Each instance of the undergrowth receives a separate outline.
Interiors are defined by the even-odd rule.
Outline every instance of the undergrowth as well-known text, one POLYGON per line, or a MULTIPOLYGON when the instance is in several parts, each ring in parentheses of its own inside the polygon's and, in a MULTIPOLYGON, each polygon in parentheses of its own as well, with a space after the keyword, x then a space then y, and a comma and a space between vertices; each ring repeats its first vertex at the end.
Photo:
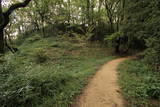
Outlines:
POLYGON ((12 54, 8 53, 3 59, 6 61, 1 62, 0 69, 0 103, 1 107, 69 107, 72 103, 75 98, 82 90, 87 82, 88 78, 95 73, 96 69, 102 64, 112 59, 114 57, 108 56, 106 49, 96 43, 94 46, 84 42, 82 43, 72 38, 64 37, 66 36, 58 37, 41 38, 37 36, 33 37, 26 38, 23 44, 19 47, 18 46, 19 50, 16 54, 12 54))
POLYGON ((126 61, 119 66, 119 71, 120 77, 119 75, 119 80, 122 90, 122 92, 126 101, 127 101, 127 107, 159 107, 160 105, 160 73, 152 71, 148 65, 142 60, 138 59, 133 59, 135 60, 130 60, 126 61))

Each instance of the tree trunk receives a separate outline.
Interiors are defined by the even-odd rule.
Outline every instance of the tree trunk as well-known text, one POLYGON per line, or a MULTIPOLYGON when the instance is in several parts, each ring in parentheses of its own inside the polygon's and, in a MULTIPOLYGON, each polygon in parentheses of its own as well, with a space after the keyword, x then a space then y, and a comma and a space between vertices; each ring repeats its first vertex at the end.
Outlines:
POLYGON ((86 12, 87 16, 86 14, 87 18, 87 24, 90 25, 90 7, 91 3, 90 5, 90 0, 87 0, 87 14, 86 12))
POLYGON ((114 31, 113 21, 112 16, 109 18, 110 24, 110 30, 112 34, 114 31))
POLYGON ((3 31, 5 30, 1 29, 0 32, 0 54, 4 54, 5 50, 5 45, 4 40, 5 42, 4 37, 4 32, 3 31))
POLYGON ((113 20, 113 15, 112 8, 113 6, 110 7, 108 2, 106 0, 105 2, 105 6, 109 20, 110 26, 110 32, 113 33, 114 31, 114 26, 113 23, 114 25, 113 20))
POLYGON ((43 26, 42 29, 42 33, 43 37, 46 37, 45 32, 44 24, 41 26, 43 26))
MULTIPOLYGON (((102 16, 101 15, 101 12, 100 14, 102 5, 102 0, 99 0, 98 12, 99 16, 102 16)), ((101 23, 101 18, 99 17, 98 20, 98 27, 101 23)))
POLYGON ((91 25, 94 25, 94 15, 93 17, 94 11, 94 4, 92 4, 91 9, 91 14, 92 12, 91 19, 92 17, 91 22, 92 20, 91 25))
POLYGON ((116 25, 117 29, 115 30, 119 31, 119 19, 120 19, 118 15, 117 18, 117 27, 116 25))
POLYGON ((45 27, 44 22, 45 22, 43 14, 39 14, 41 15, 41 19, 42 29, 42 33, 43 37, 46 37, 45 32, 45 27))
POLYGON ((9 24, 9 17, 16 9, 26 7, 29 3, 30 2, 32 1, 30 0, 26 0, 22 2, 14 4, 9 7, 7 11, 3 12, 2 9, 2 0, 0 0, 0 54, 4 54, 5 52, 5 42, 4 31, 5 27, 9 24))
POLYGON ((115 53, 119 54, 120 52, 120 37, 116 42, 115 53))
POLYGON ((120 53, 119 46, 120 45, 117 45, 115 51, 115 53, 119 54, 120 53))
POLYGON ((70 25, 71 21, 71 8, 70 10, 71 6, 71 2, 72 1, 68 0, 68 7, 67 5, 69 13, 68 14, 68 22, 70 25))

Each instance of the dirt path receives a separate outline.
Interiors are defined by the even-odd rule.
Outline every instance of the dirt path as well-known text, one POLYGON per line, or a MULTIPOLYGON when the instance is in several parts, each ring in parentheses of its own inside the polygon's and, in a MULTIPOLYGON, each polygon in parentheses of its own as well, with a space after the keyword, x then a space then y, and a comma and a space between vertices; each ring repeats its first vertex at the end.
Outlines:
POLYGON ((89 83, 88 85, 82 94, 73 106, 74 107, 124 107, 122 96, 120 94, 120 89, 117 82, 117 74, 116 70, 119 63, 129 58, 119 58, 121 59, 117 59, 110 62, 101 67, 101 69, 100 69, 89 83))

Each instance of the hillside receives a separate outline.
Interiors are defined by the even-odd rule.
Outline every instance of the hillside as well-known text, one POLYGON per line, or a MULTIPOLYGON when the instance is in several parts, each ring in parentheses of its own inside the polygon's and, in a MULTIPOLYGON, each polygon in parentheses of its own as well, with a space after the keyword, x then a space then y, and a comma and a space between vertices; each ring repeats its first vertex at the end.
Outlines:
POLYGON ((0 84, 1 84, 0 88, 1 92, 0 97, 0 104, 3 106, 12 106, 21 107, 22 105, 26 107, 31 106, 36 107, 34 106, 41 107, 39 106, 46 107, 54 106, 61 107, 66 107, 70 105, 75 97, 77 95, 81 92, 89 77, 93 75, 100 65, 114 58, 110 56, 106 49, 101 45, 97 43, 92 44, 80 41, 75 38, 70 38, 66 36, 42 38, 36 34, 25 39, 23 43, 18 47, 19 51, 15 54, 9 53, 5 55, 4 62, 0 66, 0 70, 2 70, 0 79, 0 84))

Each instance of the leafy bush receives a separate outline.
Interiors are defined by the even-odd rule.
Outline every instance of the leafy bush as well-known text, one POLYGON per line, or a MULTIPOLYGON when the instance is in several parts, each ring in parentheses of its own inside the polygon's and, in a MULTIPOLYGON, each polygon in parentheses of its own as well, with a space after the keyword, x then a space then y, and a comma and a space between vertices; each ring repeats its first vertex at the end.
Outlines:
POLYGON ((159 73, 153 73, 149 66, 146 66, 144 60, 130 60, 132 61, 127 61, 121 64, 119 67, 120 73, 119 71, 120 77, 120 82, 119 80, 123 93, 123 94, 126 100, 129 104, 128 103, 128 107, 158 107, 157 104, 152 103, 152 100, 156 100, 159 101, 160 99, 160 82, 159 73))
POLYGON ((40 36, 37 34, 33 36, 29 38, 28 37, 28 41, 32 43, 33 42, 37 41, 41 39, 41 36, 40 36))
MULTIPOLYGON (((4 83, 1 83, 0 90, 1 90, 0 95, 0 103, 2 107, 4 106, 11 107, 22 107, 22 106, 26 107, 35 105, 40 104, 38 105, 42 104, 44 98, 47 97, 52 97, 52 104, 56 102, 56 98, 57 94, 64 90, 63 89, 62 87, 63 87, 69 79, 71 79, 68 74, 60 72, 61 73, 54 73, 50 71, 44 70, 46 71, 42 71, 38 69, 37 69, 40 73, 37 75, 27 76, 22 73, 11 75, 7 78, 4 80, 7 80, 2 82, 4 83)), ((8 68, 7 71, 9 70, 8 68)), ((28 71, 23 71, 26 72, 28 71)))
POLYGON ((3 55, 0 55, 0 64, 5 62, 5 60, 3 55))
POLYGON ((152 66, 155 71, 160 71, 160 45, 159 40, 160 42, 160 36, 159 38, 155 37, 151 38, 150 38, 146 40, 146 43, 149 48, 145 51, 145 54, 146 58, 145 56, 146 62, 148 62, 151 66, 152 64, 151 68, 152 66))
POLYGON ((94 32, 95 27, 93 26, 88 26, 85 31, 83 28, 79 27, 79 31, 80 30, 84 33, 82 34, 74 32, 72 32, 72 35, 74 35, 74 37, 77 37, 75 38, 81 42, 84 41, 82 42, 91 40, 94 35, 93 30, 94 32))
POLYGON ((94 35, 93 30, 94 32, 95 27, 93 26, 88 26, 87 30, 86 28, 85 36, 86 40, 91 40, 94 35))
POLYGON ((116 53, 128 52, 130 46, 129 39, 126 39, 128 38, 124 36, 122 32, 119 31, 119 32, 114 33, 110 35, 107 35, 105 39, 103 40, 108 44, 106 45, 114 49, 116 53))
POLYGON ((37 64, 38 63, 42 63, 46 62, 49 58, 50 57, 46 54, 45 50, 41 49, 39 49, 41 50, 37 49, 36 56, 35 56, 37 64))
POLYGON ((126 0, 127 4, 126 6, 125 4, 125 18, 124 23, 122 23, 119 30, 123 33, 122 37, 125 38, 126 38, 127 41, 126 42, 122 42, 129 46, 129 49, 133 49, 138 50, 139 48, 142 52, 142 50, 146 50, 145 53, 145 58, 147 63, 153 68, 154 68, 154 71, 159 71, 160 67, 160 41, 160 32, 159 27, 160 29, 160 23, 159 18, 160 20, 160 15, 159 2, 155 1, 148 0, 142 1, 143 0, 135 1, 126 0))
POLYGON ((104 39, 108 45, 109 46, 114 47, 114 48, 118 45, 120 44, 117 44, 117 39, 118 41, 121 36, 121 32, 115 32, 117 33, 113 33, 112 35, 106 35, 106 38, 104 39))

